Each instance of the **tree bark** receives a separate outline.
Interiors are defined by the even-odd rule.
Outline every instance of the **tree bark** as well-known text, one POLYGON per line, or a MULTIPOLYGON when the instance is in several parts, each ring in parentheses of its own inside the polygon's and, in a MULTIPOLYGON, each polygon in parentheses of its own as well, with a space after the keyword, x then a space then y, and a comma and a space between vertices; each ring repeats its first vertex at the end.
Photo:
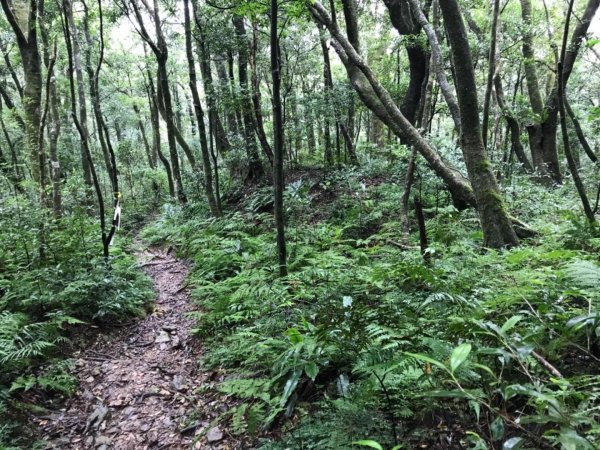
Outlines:
MULTIPOLYGON (((60 116, 58 108, 59 104, 56 85, 56 78, 53 76, 49 78, 47 98, 49 109, 48 139, 49 143, 50 173, 50 178, 52 186, 52 209, 54 218, 60 218, 62 213, 61 176, 60 163, 58 157, 58 141, 60 130, 60 116)), ((43 56, 45 67, 49 70, 51 61, 50 46, 50 42, 45 18, 41 18, 43 19, 40 23, 40 28, 43 45, 43 56)), ((44 10, 40 8, 40 13, 44 10)), ((56 58, 56 52, 53 57, 56 58)))
POLYGON ((494 248, 512 247, 518 245, 518 239, 512 225, 510 217, 506 211, 488 158, 483 143, 479 119, 477 93, 473 67, 468 40, 461 13, 456 0, 444 0, 440 4, 450 43, 456 75, 455 82, 460 111, 462 127, 461 137, 463 154, 474 192, 484 234, 484 245, 494 248))

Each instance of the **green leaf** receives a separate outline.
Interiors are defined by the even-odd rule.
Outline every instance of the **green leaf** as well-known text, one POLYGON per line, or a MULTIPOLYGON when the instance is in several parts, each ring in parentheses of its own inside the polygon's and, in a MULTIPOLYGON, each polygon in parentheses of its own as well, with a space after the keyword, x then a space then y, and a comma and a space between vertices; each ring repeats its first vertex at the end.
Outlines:
POLYGON ((289 338, 291 343, 295 345, 300 343, 303 342, 303 338, 300 332, 295 328, 291 328, 287 330, 286 334, 287 334, 289 338))
POLYGON ((600 39, 594 38, 590 39, 588 39, 586 43, 586 47, 591 48, 595 46, 596 44, 600 43, 600 39))
POLYGON ((490 427, 492 435, 492 440, 497 441, 503 438, 505 430, 504 429, 504 424, 503 420, 499 415, 492 423, 490 427))
POLYGON ((471 351, 471 344, 467 343, 463 343, 454 349, 451 355, 450 360, 450 364, 451 372, 454 373, 457 368, 466 360, 469 355, 471 351))
POLYGON ((296 388, 302 372, 301 370, 296 369, 292 374, 285 384, 283 394, 280 400, 280 407, 284 407, 290 397, 293 393, 296 388))
POLYGON ((519 315, 515 315, 508 319, 501 328, 501 332, 505 333, 514 327, 523 317, 524 316, 519 315))
POLYGON ((318 376, 319 369, 316 363, 311 361, 304 365, 304 370, 307 376, 313 381, 315 381, 317 374, 318 376))
POLYGON ((353 442, 353 445, 358 445, 373 448, 379 450, 383 450, 383 447, 377 442, 373 440, 361 440, 353 442))

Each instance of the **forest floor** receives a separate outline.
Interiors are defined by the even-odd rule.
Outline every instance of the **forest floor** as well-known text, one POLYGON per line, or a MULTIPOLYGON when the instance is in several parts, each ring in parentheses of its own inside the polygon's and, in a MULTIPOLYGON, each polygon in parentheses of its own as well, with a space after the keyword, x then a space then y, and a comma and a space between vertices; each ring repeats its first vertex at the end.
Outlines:
POLYGON ((188 263, 175 258, 170 251, 154 247, 137 253, 139 264, 152 279, 156 292, 156 302, 152 313, 129 326, 116 328, 106 333, 98 332, 85 347, 73 355, 74 362, 73 373, 79 384, 77 392, 60 410, 51 412, 36 421, 48 449, 136 449, 227 449, 240 448, 240 444, 231 439, 226 430, 213 425, 217 419, 227 408, 223 399, 217 399, 197 392, 203 385, 219 379, 219 372, 203 372, 199 367, 198 360, 202 352, 201 344, 190 334, 195 321, 186 315, 192 308, 187 287, 188 263))

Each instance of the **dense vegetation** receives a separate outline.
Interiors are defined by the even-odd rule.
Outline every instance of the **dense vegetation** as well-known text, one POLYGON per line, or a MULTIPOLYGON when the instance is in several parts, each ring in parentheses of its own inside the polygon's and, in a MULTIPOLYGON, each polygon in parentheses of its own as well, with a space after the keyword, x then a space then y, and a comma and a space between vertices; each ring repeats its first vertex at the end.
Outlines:
MULTIPOLYGON (((92 1, 0 0, 0 53, 0 383, 0 448, 32 448, 37 436, 27 419, 75 394, 76 382, 69 369, 72 349, 85 346, 87 336, 151 312, 153 293, 133 254, 139 242, 169 246, 194 263, 189 281, 195 306, 196 333, 203 346, 202 368, 222 372, 224 381, 205 384, 205 391, 234 405, 219 417, 220 424, 262 449, 420 448, 591 449, 600 447, 600 263, 598 118, 600 114, 597 0, 573 2, 419 0, 261 1, 140 0, 92 1)), ((202 419, 204 411, 189 410, 190 421, 202 419)))

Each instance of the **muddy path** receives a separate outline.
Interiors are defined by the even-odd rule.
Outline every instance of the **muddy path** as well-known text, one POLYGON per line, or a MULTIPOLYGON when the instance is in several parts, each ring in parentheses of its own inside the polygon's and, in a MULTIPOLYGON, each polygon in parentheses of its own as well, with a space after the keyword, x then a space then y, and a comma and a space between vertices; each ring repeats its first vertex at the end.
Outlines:
POLYGON ((157 295, 154 311, 146 317, 130 326, 107 333, 98 333, 86 348, 73 356, 75 363, 73 373, 80 383, 77 392, 59 411, 54 411, 37 421, 48 449, 116 449, 121 450, 156 449, 227 449, 248 448, 231 438, 225 429, 215 426, 216 419, 227 409, 220 399, 200 394, 198 389, 206 382, 215 381, 218 373, 203 372, 197 364, 202 350, 198 341, 190 335, 195 322, 186 315, 192 308, 187 287, 188 264, 166 251, 156 247, 137 253, 140 266, 152 278, 157 295))

